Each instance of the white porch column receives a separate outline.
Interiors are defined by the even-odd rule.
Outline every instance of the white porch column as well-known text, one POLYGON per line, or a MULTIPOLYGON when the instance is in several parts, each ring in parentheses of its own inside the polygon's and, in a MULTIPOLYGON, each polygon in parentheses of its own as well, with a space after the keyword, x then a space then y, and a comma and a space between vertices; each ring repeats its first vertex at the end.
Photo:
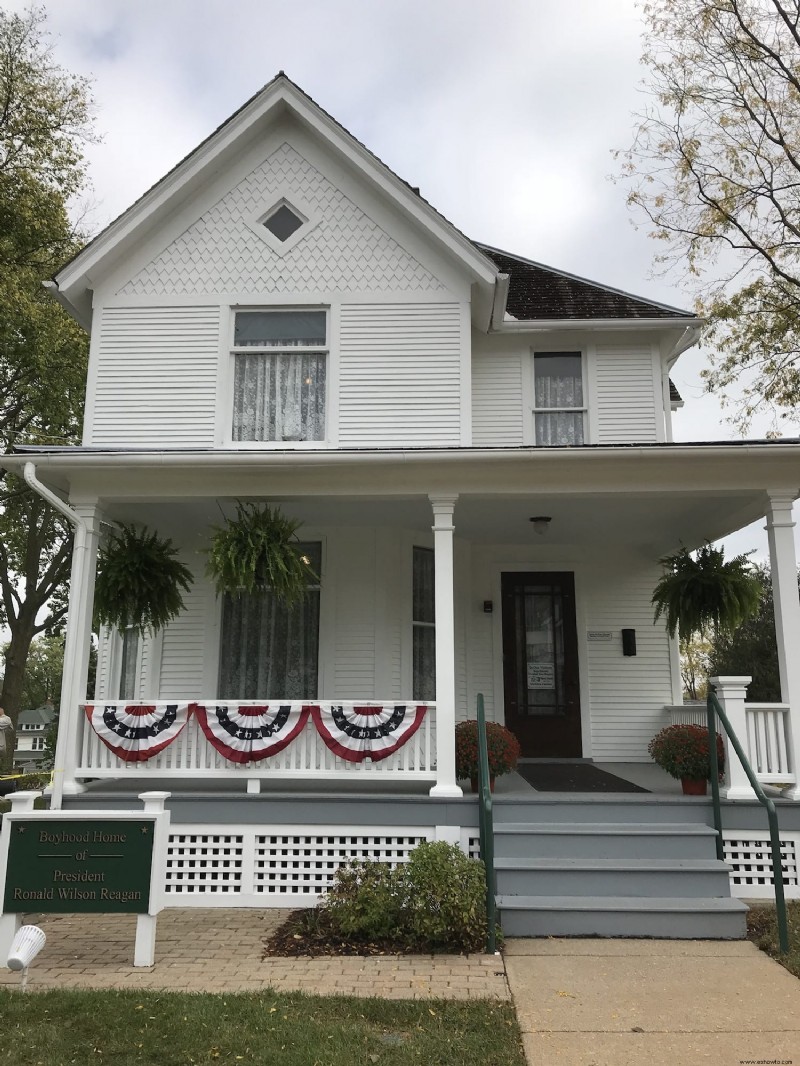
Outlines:
MULTIPOLYGON (((717 697, 745 753, 749 755, 748 748, 745 700, 747 687, 752 680, 752 676, 717 676, 709 678, 709 683, 714 687, 717 697)), ((723 737, 726 741, 726 754, 725 787, 721 789, 721 794, 729 799, 756 799, 755 793, 739 759, 732 747, 727 741, 725 730, 721 729, 723 737)))
MULTIPOLYGON (((794 540, 793 496, 770 493, 767 525, 781 691, 781 702, 789 705, 787 745, 790 769, 796 776, 800 769, 800 601, 798 595, 797 564, 794 540)), ((783 793, 784 798, 800 800, 800 783, 796 780, 792 788, 783 793)))
POLYGON ((92 616, 97 557, 100 531, 100 514, 96 503, 73 505, 73 510, 82 521, 85 531, 79 526, 75 528, 65 641, 63 674, 58 733, 54 764, 55 770, 51 800, 51 809, 61 809, 63 794, 76 794, 84 789, 77 781, 75 775, 78 757, 79 704, 85 702, 92 626, 92 616))
POLYGON ((457 496, 429 496, 434 516, 435 603, 436 726, 437 783, 430 791, 431 796, 459 798, 463 794, 455 779, 455 639, 454 599, 453 516, 457 496))

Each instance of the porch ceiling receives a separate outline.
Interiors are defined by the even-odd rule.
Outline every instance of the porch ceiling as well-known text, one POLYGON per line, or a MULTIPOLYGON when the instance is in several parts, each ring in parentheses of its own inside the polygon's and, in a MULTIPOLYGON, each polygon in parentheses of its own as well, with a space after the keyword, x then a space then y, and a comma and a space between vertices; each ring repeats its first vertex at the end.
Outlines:
POLYGON ((455 517, 456 535, 475 543, 596 546, 635 545, 660 553, 722 537, 762 517, 767 511, 767 490, 796 498, 800 492, 800 442, 725 442, 708 444, 602 446, 556 449, 530 448, 498 449, 454 448, 431 449, 241 450, 109 452, 81 449, 2 456, 0 463, 12 469, 32 460, 40 479, 75 502, 98 499, 110 517, 142 520, 185 535, 188 527, 202 537, 232 509, 235 498, 277 501, 308 526, 373 525, 429 530, 432 520, 427 495, 458 495, 455 517), (535 534, 528 519, 537 514, 553 518, 544 536, 535 534))
MULTIPOLYGON (((645 493, 610 496, 606 494, 497 496, 461 494, 455 507, 455 536, 475 544, 529 544, 533 549, 546 551, 570 545, 608 549, 626 546, 662 555, 683 545, 691 546, 714 540, 758 519, 764 512, 764 493, 719 494, 711 500, 706 494, 645 493), (536 532, 529 518, 546 514, 552 519, 543 535, 536 532)), ((429 533, 432 522, 431 506, 425 496, 360 498, 335 496, 302 497, 270 494, 268 502, 279 505, 311 533, 331 527, 381 527, 429 533)), ((143 522, 184 543, 189 539, 205 544, 209 529, 235 513, 235 498, 225 496, 216 500, 200 499, 137 502, 105 501, 104 509, 108 517, 119 521, 143 522)))

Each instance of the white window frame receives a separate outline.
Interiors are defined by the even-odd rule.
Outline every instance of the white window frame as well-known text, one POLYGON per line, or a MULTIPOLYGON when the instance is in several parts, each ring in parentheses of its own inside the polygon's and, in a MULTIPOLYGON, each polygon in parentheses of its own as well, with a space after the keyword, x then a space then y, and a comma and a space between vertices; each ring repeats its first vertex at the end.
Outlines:
POLYGON ((331 352, 332 320, 331 305, 283 303, 279 305, 262 305, 234 304, 230 309, 227 340, 228 364, 225 410, 225 427, 224 441, 227 447, 246 450, 297 450, 326 448, 332 445, 332 356, 331 352), (308 353, 323 353, 326 359, 325 422, 325 434, 322 439, 309 441, 256 441, 234 440, 233 435, 233 421, 235 358, 237 354, 280 354, 283 350, 308 353), (276 347, 235 346, 236 315, 240 313, 261 312, 265 313, 300 312, 325 312, 326 345, 283 349, 276 347))
POLYGON ((265 242, 276 255, 282 257, 308 236, 319 223, 320 217, 309 204, 297 196, 290 185, 282 185, 273 191, 273 196, 268 206, 245 220, 247 225, 259 238, 265 242), (303 223, 293 234, 283 242, 265 227, 264 222, 282 206, 288 207, 303 223))
POLYGON ((540 414, 568 413, 582 413, 583 439, 582 444, 567 445, 574 447, 581 447, 589 443, 590 426, 588 396, 589 392, 588 361, 586 349, 576 346, 561 347, 549 346, 531 349, 529 376, 530 416, 529 425, 529 443, 538 447, 556 447, 556 445, 538 445, 536 439, 536 417, 540 414), (581 382, 583 405, 578 407, 539 408, 535 402, 535 372, 536 356, 558 356, 575 355, 581 358, 581 382))

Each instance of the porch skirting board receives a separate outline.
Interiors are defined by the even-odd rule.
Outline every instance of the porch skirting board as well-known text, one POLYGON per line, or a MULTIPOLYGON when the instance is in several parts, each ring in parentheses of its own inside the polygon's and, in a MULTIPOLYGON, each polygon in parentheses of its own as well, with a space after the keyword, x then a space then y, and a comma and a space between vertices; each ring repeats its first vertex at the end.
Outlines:
MULTIPOLYGON (((405 861, 419 842, 437 839, 436 826, 250 825, 244 826, 187 824, 170 826, 166 876, 166 906, 281 908, 313 907, 326 892, 338 867, 356 860, 371 860, 395 866, 405 861)), ((463 850, 479 858, 479 836, 475 828, 445 827, 454 831, 463 850)))

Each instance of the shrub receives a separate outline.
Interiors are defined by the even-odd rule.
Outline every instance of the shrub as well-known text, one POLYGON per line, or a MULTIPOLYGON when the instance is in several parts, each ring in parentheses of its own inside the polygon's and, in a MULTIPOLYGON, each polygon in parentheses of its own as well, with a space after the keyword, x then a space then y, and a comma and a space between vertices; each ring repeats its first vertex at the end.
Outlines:
MULTIPOLYGON (((505 727, 497 723, 486 723, 488 758, 490 775, 494 777, 509 773, 516 767, 520 752, 520 744, 516 737, 505 727)), ((455 729, 456 759, 456 774, 458 778, 478 778, 478 724, 476 720, 458 722, 455 729)))
POLYGON ((477 951, 481 949, 486 937, 485 885, 483 862, 466 857, 457 846, 441 842, 424 842, 412 851, 408 862, 392 869, 387 865, 373 862, 359 863, 340 868, 323 904, 335 933, 362 941, 389 940, 415 950, 477 951))
POLYGON ((408 862, 402 871, 406 888, 402 915, 405 936, 414 947, 434 947, 470 951, 480 951, 486 939, 487 923, 485 896, 486 890, 484 866, 481 861, 468 858, 456 845, 440 842, 422 843, 412 851, 408 862))
MULTIPOLYGON (((659 732, 649 744, 648 751, 655 762, 674 778, 686 778, 694 780, 711 780, 711 774, 709 741, 707 728, 696 725, 676 724, 667 727, 659 732)), ((719 770, 721 775, 724 768, 725 752, 722 736, 717 732, 716 737, 719 770)))

